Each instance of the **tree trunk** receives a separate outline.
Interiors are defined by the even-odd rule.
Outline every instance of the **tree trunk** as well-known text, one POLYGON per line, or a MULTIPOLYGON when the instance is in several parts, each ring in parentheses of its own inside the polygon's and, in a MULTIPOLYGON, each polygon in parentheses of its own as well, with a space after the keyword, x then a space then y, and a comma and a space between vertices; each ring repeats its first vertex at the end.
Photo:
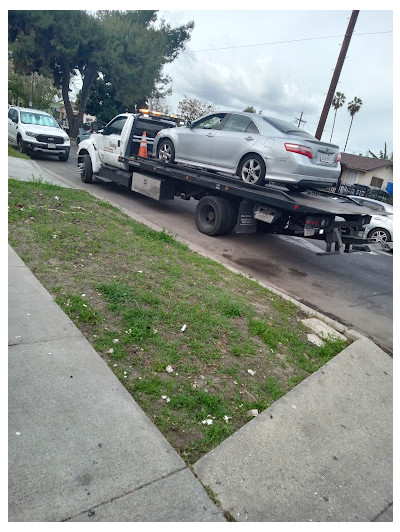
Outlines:
POLYGON ((331 134, 330 141, 328 142, 331 142, 333 134, 333 132, 335 124, 336 118, 337 110, 336 108, 335 112, 333 124, 331 134))
POLYGON ((90 89, 97 75, 97 65, 92 64, 88 66, 83 82, 82 91, 78 113, 74 114, 69 94, 70 82, 71 77, 70 73, 72 69, 65 63, 63 66, 62 97, 64 102, 69 126, 69 136, 75 138, 77 137, 79 127, 81 127, 83 122, 83 116, 85 112, 90 89))
POLYGON ((343 152, 344 151, 345 152, 347 145, 347 144, 349 137, 350 131, 351 129, 354 116, 352 116, 351 121, 351 122, 348 133, 346 141, 344 148, 343 152))
POLYGON ((81 127, 83 120, 83 116, 86 110, 86 107, 91 87, 98 75, 98 69, 97 65, 93 64, 89 64, 84 76, 78 112, 76 119, 78 123, 78 127, 81 127))

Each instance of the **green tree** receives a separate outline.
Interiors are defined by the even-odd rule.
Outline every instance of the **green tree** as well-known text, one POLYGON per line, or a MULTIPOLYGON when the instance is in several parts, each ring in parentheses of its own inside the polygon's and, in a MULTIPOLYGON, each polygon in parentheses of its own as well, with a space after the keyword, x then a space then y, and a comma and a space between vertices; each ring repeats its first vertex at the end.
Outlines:
POLYGON ((163 68, 165 64, 171 62, 177 57, 187 41, 194 26, 193 22, 174 28, 163 19, 157 22, 157 11, 102 11, 97 13, 104 26, 106 33, 106 39, 110 44, 107 48, 107 63, 103 72, 114 86, 117 100, 122 102, 130 109, 144 107, 149 96, 161 97, 166 95, 169 91, 167 85, 171 80, 163 74, 163 68))
POLYGON ((54 87, 52 80, 41 75, 35 72, 28 76, 15 73, 11 59, 8 64, 8 102, 27 107, 28 107, 31 100, 33 108, 49 111, 55 98, 59 99, 61 95, 60 91, 54 87))
MULTIPOLYGON (((103 124, 107 124, 116 115, 126 111, 123 103, 117 100, 116 96, 116 92, 113 85, 102 78, 98 78, 92 85, 86 105, 86 112, 91 115, 96 116, 97 121, 103 124)), ((76 104, 79 105, 80 103, 81 92, 78 92, 76 104)))
POLYGON ((349 112, 351 117, 351 121, 346 141, 345 146, 343 151, 345 152, 347 145, 348 140, 353 121, 355 115, 360 109, 363 103, 361 99, 357 97, 353 97, 355 98, 348 104, 347 108, 349 112))
POLYGON ((36 71, 42 74, 52 74, 55 86, 61 89, 72 136, 76 135, 82 121, 91 88, 100 73, 114 86, 116 100, 130 108, 144 102, 158 84, 169 81, 162 74, 163 65, 175 59, 189 38, 193 23, 173 28, 163 20, 157 21, 157 11, 101 11, 90 13, 83 11, 29 11, 9 11, 9 47, 17 71, 26 75, 36 71), (74 115, 70 99, 70 82, 77 72, 81 75, 83 82, 77 116, 74 115))
POLYGON ((384 147, 384 151, 380 150, 379 156, 375 155, 371 150, 368 151, 371 155, 373 158, 385 160, 393 160, 393 152, 389 155, 388 151, 387 150, 387 144, 385 141, 384 147))
POLYGON ((346 98, 344 94, 338 91, 337 91, 332 101, 331 105, 335 110, 335 112, 330 141, 331 142, 337 114, 338 109, 344 105, 346 98))

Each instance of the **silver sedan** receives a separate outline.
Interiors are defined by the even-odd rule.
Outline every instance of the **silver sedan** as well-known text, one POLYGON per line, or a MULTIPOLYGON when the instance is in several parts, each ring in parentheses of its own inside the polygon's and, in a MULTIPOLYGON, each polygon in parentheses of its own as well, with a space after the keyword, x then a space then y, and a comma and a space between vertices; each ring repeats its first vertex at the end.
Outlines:
POLYGON ((157 134, 153 147, 153 156, 170 163, 181 163, 238 176, 244 182, 255 185, 263 185, 266 180, 294 188, 330 187, 335 185, 340 174, 340 152, 338 146, 318 140, 308 133, 289 122, 274 118, 251 113, 239 112, 217 112, 203 117, 183 127, 162 130, 157 134))

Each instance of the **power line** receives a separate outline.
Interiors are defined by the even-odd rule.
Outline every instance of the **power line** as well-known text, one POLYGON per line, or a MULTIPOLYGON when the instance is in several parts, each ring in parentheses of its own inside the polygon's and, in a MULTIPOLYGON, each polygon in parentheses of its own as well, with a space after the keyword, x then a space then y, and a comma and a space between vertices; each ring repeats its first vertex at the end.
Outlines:
MULTIPOLYGON (((195 53, 202 52, 224 50, 251 47, 264 46, 278 44, 291 43, 307 41, 328 39, 335 38, 340 38, 345 37, 345 33, 341 35, 333 35, 327 36, 315 37, 296 39, 277 41, 273 41, 265 43, 242 45, 224 47, 204 49, 191 51, 187 50, 180 52, 183 54, 195 53)), ((373 35, 393 33, 392 29, 391 31, 371 32, 353 34, 353 37, 368 35, 373 35)))

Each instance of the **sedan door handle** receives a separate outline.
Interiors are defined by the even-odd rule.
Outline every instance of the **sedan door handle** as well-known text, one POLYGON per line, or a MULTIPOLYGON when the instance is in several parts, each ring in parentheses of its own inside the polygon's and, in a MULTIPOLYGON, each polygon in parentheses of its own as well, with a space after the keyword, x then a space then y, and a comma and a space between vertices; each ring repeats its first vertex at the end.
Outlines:
POLYGON ((210 137, 211 137, 211 138, 215 136, 214 134, 210 133, 209 133, 205 136, 210 137))
POLYGON ((254 140, 254 138, 250 136, 248 137, 246 137, 245 140, 248 141, 254 140))

